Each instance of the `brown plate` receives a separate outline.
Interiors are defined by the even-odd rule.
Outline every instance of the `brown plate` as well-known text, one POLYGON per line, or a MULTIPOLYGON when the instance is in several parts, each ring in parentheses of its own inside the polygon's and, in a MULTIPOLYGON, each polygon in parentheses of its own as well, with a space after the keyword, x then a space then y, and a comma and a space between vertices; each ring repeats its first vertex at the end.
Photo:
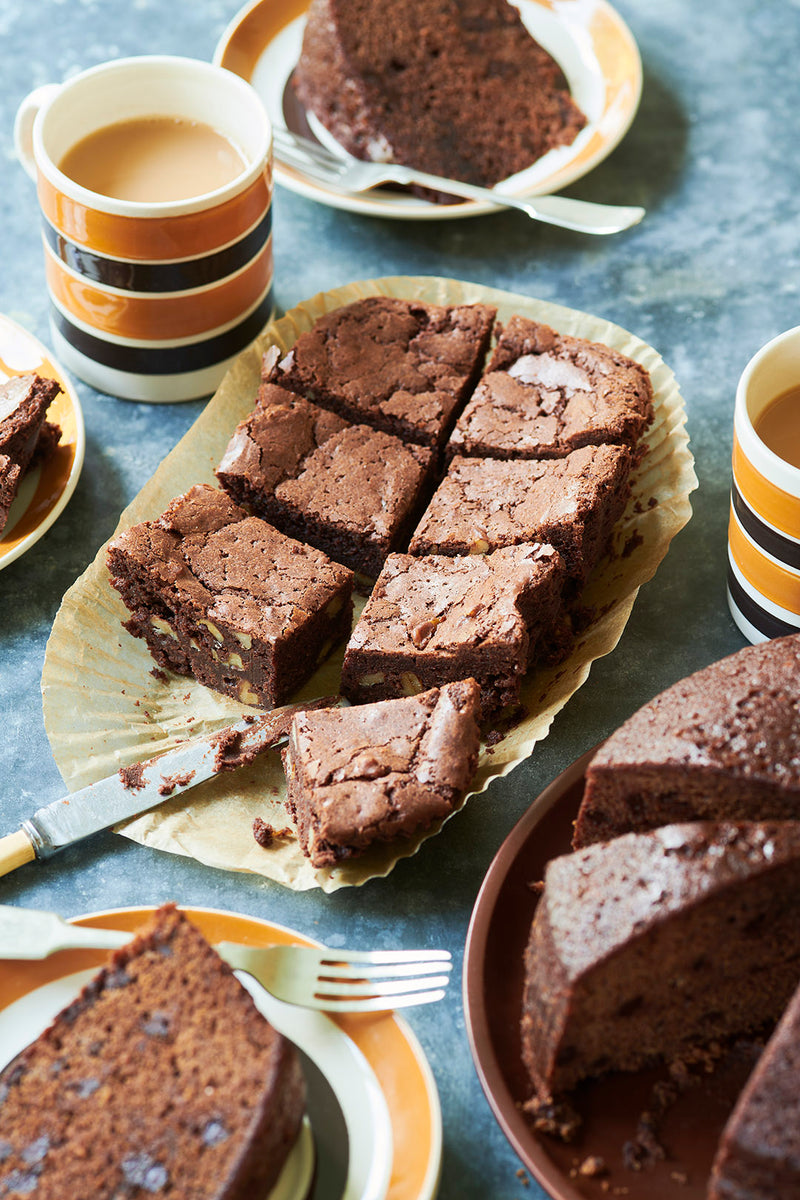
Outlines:
POLYGON ((752 1065, 752 1055, 733 1055, 711 1074, 703 1076, 671 1106, 661 1125, 660 1140, 667 1152, 666 1159, 637 1172, 623 1164, 623 1145, 634 1137, 640 1114, 648 1108, 654 1083, 667 1077, 664 1068, 610 1076, 581 1086, 572 1097, 583 1122, 578 1139, 568 1145, 535 1132, 520 1107, 531 1093, 522 1059, 519 1031, 523 985, 523 957, 537 896, 528 885, 541 879, 548 859, 569 851, 572 826, 582 795, 585 769, 595 750, 578 759, 548 786, 508 835, 491 864, 476 901, 467 936, 463 979, 466 1025, 473 1058, 481 1083, 499 1124, 525 1166, 556 1200, 622 1195, 631 1200, 705 1200, 706 1185, 717 1142, 730 1109, 752 1065), (591 1156, 601 1156, 609 1171, 601 1178, 581 1177, 578 1166, 591 1156))

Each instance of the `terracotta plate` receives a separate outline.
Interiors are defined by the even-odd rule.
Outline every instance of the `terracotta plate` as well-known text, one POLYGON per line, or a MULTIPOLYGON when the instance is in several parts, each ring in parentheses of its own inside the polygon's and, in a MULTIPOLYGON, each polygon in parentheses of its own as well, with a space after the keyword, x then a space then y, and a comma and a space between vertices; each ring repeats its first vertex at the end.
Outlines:
POLYGON ((707 1180, 716 1145, 727 1116, 753 1060, 732 1058, 712 1075, 702 1077, 696 1086, 684 1093, 666 1115, 660 1134, 668 1158, 636 1173, 623 1165, 623 1145, 634 1136, 639 1115, 647 1109, 654 1083, 666 1077, 662 1069, 615 1075, 580 1087, 573 1100, 584 1121, 579 1139, 567 1145, 534 1132, 519 1106, 531 1094, 522 1060, 519 1030, 523 984, 522 959, 537 899, 529 884, 541 879, 548 859, 569 851, 572 826, 582 795, 584 772, 594 749, 577 760, 544 791, 507 837, 488 871, 475 904, 468 932, 464 968, 464 1001, 468 1035, 477 1072, 496 1119, 524 1164, 555 1200, 624 1195, 625 1200, 705 1200, 707 1180), (602 1179, 580 1176, 578 1167, 590 1156, 601 1156, 609 1170, 602 1179))
MULTIPOLYGON (((589 121, 571 146, 552 150, 529 168, 498 185, 498 190, 517 196, 555 192, 585 175, 608 155, 626 133, 638 108, 642 84, 642 68, 638 49, 630 30, 606 0, 569 0, 515 0, 528 30, 559 62, 569 82, 573 96, 589 121)), ((299 104, 288 82, 299 56, 308 0, 253 0, 236 15, 218 43, 213 60, 249 81, 261 97, 274 124, 308 136, 317 136, 335 149, 333 139, 299 104)), ((361 194, 343 192, 317 182, 282 161, 276 150, 275 177, 279 183, 297 193, 341 209, 385 217, 422 220, 464 217, 498 210, 496 206, 470 201, 446 206, 436 205, 385 187, 361 194)))
POLYGON ((32 334, 0 313, 0 383, 14 376, 35 372, 58 381, 62 389, 48 409, 48 419, 61 427, 62 435, 55 453, 40 467, 35 467, 27 473, 11 507, 0 541, 0 569, 10 564, 33 545, 50 527, 64 509, 76 486, 83 463, 85 444, 83 416, 77 394, 63 369, 32 334))

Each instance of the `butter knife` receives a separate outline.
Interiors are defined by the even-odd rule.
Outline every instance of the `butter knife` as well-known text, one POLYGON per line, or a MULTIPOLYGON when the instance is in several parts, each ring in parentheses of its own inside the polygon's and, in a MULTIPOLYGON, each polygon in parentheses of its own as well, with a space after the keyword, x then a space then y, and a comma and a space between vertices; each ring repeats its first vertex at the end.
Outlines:
POLYGON ((35 859, 47 859, 59 850, 99 831, 138 815, 226 770, 230 770, 253 760, 257 754, 286 742, 293 715, 298 711, 334 706, 340 697, 329 696, 275 710, 262 717, 247 716, 222 729, 186 742, 158 756, 122 768, 115 774, 59 799, 40 809, 23 821, 20 830, 0 838, 0 877, 35 859))

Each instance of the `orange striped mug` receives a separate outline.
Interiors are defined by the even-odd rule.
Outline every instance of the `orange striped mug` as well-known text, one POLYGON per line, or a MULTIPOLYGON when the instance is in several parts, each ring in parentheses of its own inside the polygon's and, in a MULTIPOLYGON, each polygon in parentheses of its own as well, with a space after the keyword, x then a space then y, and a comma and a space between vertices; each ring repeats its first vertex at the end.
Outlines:
POLYGON ((751 360, 740 378, 735 401, 732 484, 728 544, 728 604, 735 622, 747 638, 754 643, 800 630, 800 326, 773 338, 751 360))
POLYGON ((273 313, 272 192, 272 135, 268 117, 256 92, 234 73, 201 61, 169 56, 147 56, 116 60, 90 69, 63 83, 36 89, 21 104, 15 124, 16 153, 36 183, 42 214, 46 277, 51 306, 53 349, 66 366, 97 389, 124 398, 163 403, 191 399, 212 393, 236 355, 255 338, 273 313), (60 169, 67 155, 102 130, 130 129, 133 122, 164 121, 203 128, 233 148, 235 163, 221 183, 214 181, 202 193, 175 199, 131 199, 83 186, 60 169))

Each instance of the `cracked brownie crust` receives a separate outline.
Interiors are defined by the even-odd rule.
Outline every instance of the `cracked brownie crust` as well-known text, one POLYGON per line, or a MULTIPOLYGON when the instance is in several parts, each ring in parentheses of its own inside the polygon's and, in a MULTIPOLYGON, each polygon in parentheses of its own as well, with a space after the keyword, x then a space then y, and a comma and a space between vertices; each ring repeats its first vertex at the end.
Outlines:
POLYGON ((283 753, 287 779, 287 807, 296 824, 301 848, 315 867, 329 866, 363 851, 373 843, 407 836, 445 818, 461 803, 477 764, 479 741, 478 720, 480 695, 478 685, 471 679, 434 688, 419 695, 347 708, 298 714, 293 721, 289 744, 283 753))
POLYGON ((559 614, 565 575, 562 557, 549 545, 528 544, 499 549, 483 556, 432 556, 390 555, 354 630, 345 654, 341 691, 355 703, 414 694, 442 683, 472 677, 480 684, 482 718, 517 700, 521 681, 544 637, 551 631, 559 614))
POLYGON ((449 454, 503 458, 535 458, 558 457, 587 444, 612 443, 635 444, 653 418, 652 385, 647 371, 637 362, 601 343, 555 333, 549 326, 515 315, 504 328, 481 381, 457 423, 447 448, 449 454))
POLYGON ((627 504, 632 456, 627 446, 584 447, 558 460, 506 460, 454 458, 410 542, 409 552, 416 555, 435 554, 459 555, 487 553, 500 547, 525 542, 551 543, 562 555, 569 575, 582 583, 600 559, 615 523, 627 504))
POLYGON ((271 382, 291 390, 355 423, 366 423, 409 442, 436 448, 443 444, 462 405, 478 378, 489 343, 496 309, 480 304, 445 307, 377 296, 349 304, 320 318, 309 332, 302 333, 282 361, 272 371, 271 382))
POLYGON ((351 425, 338 416, 276 386, 265 388, 255 411, 238 426, 216 473, 221 483, 237 501, 288 534, 314 546, 350 568, 374 579, 390 551, 404 545, 420 506, 420 496, 432 466, 432 452, 365 425, 351 425))
POLYGON ((248 704, 272 708, 281 703, 306 681, 335 644, 345 639, 351 628, 353 572, 329 560, 323 553, 286 536, 257 517, 249 516, 222 492, 201 484, 173 501, 158 519, 140 524, 120 534, 109 546, 110 578, 132 615, 124 625, 133 635, 144 638, 156 663, 248 704))

